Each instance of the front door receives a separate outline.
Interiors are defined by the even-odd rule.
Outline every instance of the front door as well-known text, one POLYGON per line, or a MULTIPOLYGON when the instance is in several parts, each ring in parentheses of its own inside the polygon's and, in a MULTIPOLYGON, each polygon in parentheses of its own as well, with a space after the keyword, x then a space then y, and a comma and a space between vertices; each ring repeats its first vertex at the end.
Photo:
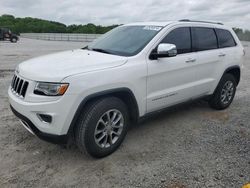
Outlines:
POLYGON ((177 56, 173 57, 159 58, 156 60, 151 60, 149 59, 147 63, 148 67, 147 86, 147 112, 149 112, 163 108, 192 98, 192 97, 195 92, 195 72, 194 68, 196 63, 196 53, 192 53, 191 44, 191 36, 189 27, 180 27, 172 30, 160 43, 166 43, 175 44, 177 48, 177 56))

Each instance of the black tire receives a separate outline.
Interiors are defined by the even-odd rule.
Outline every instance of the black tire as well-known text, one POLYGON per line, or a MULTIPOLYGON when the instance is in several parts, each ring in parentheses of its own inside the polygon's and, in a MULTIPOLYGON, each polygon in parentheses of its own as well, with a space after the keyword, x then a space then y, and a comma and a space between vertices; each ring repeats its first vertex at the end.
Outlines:
POLYGON ((231 74, 225 74, 221 79, 215 91, 211 97, 209 101, 209 105, 213 108, 218 110, 222 110, 228 108, 232 102, 234 98, 236 90, 237 83, 236 82, 235 77, 231 74), (229 100, 223 102, 224 95, 223 94, 225 90, 223 92, 224 86, 225 88, 227 83, 232 83, 232 92, 230 100, 229 97, 227 99, 229 100))
POLYGON ((13 43, 16 43, 17 42, 17 38, 15 37, 13 37, 9 40, 13 43))
POLYGON ((114 152, 120 145, 124 139, 126 135, 128 129, 129 121, 129 117, 127 107, 121 99, 114 97, 105 97, 92 102, 87 105, 82 111, 79 117, 74 131, 75 135, 75 140, 78 147, 83 153, 87 153, 94 157, 99 158, 104 157, 114 152), (95 132, 96 130, 97 124, 101 117, 107 112, 114 109, 122 113, 123 119, 123 127, 121 132, 116 141, 113 145, 111 144, 107 148, 99 146, 96 142, 95 132))

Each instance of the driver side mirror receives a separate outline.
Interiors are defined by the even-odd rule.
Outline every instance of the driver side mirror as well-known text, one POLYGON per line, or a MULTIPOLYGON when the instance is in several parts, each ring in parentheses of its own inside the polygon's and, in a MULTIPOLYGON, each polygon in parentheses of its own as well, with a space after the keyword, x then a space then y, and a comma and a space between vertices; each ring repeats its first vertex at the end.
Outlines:
POLYGON ((167 57, 173 57, 177 55, 177 50, 176 45, 172 44, 164 43, 160 43, 162 44, 159 44, 156 50, 156 52, 152 52, 150 56, 150 59, 155 59, 167 57))

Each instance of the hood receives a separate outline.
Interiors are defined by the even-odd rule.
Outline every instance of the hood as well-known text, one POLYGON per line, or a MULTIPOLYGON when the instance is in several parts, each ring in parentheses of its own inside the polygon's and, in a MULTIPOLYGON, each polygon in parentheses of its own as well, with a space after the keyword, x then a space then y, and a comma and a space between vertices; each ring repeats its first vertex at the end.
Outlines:
POLYGON ((126 62, 127 58, 125 57, 108 54, 92 51, 80 49, 76 49, 78 50, 73 50, 61 52, 40 57, 31 59, 22 63, 18 65, 17 69, 20 75, 25 78, 37 81, 56 82, 60 82, 64 78, 72 75, 110 68, 120 66, 126 62))

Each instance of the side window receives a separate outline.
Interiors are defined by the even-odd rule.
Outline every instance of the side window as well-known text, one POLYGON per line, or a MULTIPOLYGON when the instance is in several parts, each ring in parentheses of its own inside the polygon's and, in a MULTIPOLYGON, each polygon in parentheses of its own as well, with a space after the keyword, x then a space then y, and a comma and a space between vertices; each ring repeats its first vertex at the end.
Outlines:
POLYGON ((197 27, 193 27, 192 29, 191 27, 192 35, 192 42, 194 51, 199 51, 215 49, 217 48, 217 40, 216 35, 214 29, 210 28, 197 27))
POLYGON ((218 39, 219 46, 220 48, 231 47, 236 46, 235 40, 234 39, 232 35, 229 31, 222 29, 215 29, 218 39))
POLYGON ((175 29, 168 34, 161 42, 162 43, 166 43, 175 44, 177 48, 177 53, 180 54, 191 52, 191 43, 190 28, 188 27, 181 27, 183 28, 179 28, 175 29))

